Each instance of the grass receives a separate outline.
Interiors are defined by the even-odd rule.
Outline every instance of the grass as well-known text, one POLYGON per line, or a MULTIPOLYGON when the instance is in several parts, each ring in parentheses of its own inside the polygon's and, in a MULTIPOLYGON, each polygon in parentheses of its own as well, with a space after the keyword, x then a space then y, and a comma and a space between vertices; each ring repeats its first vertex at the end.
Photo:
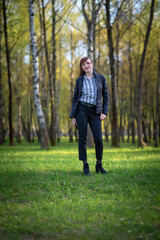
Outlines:
POLYGON ((0 146, 0 239, 23 240, 76 239, 82 239, 86 240, 93 239, 98 240, 105 239, 109 240, 156 239, 160 239, 160 219, 159 215, 160 205, 159 188, 160 190, 160 148, 155 148, 152 146, 148 146, 142 149, 127 143, 121 144, 121 148, 115 149, 110 148, 109 144, 104 143, 104 150, 103 165, 110 175, 104 176, 95 174, 95 154, 94 149, 88 149, 88 161, 90 165, 91 177, 82 176, 82 164, 78 159, 77 143, 68 143, 68 139, 63 139, 59 146, 41 151, 38 143, 29 144, 24 141, 21 145, 10 147, 8 145, 0 146))

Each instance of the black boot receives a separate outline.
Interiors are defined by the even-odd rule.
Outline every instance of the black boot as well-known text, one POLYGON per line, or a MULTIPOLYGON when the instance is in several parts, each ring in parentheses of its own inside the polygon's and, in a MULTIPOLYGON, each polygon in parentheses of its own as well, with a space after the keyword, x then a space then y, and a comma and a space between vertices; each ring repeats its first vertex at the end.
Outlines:
POLYGON ((88 176, 92 175, 90 173, 89 167, 89 164, 87 163, 86 162, 83 166, 84 175, 88 176))
POLYGON ((100 173, 103 174, 108 174, 108 172, 104 170, 103 166, 102 168, 102 163, 97 163, 96 166, 96 173, 102 172, 100 173))

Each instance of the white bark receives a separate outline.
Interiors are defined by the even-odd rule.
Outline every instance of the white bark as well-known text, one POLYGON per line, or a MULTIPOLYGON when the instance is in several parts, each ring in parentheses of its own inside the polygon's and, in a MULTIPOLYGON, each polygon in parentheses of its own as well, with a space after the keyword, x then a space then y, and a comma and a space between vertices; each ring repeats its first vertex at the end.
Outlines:
POLYGON ((89 18, 89 15, 87 13, 85 8, 86 8, 87 1, 86 0, 82 0, 82 12, 84 16, 87 25, 87 29, 88 47, 88 55, 93 61, 95 66, 96 61, 95 60, 95 34, 96 20, 101 9, 103 4, 104 0, 100 0, 98 1, 94 0, 90 3, 92 4, 91 9, 91 18, 89 18))
POLYGON ((41 146, 44 147, 48 146, 48 135, 47 132, 45 119, 43 113, 39 95, 39 72, 38 61, 37 50, 36 39, 34 21, 34 15, 33 0, 29 0, 29 14, 30 30, 30 34, 31 44, 33 63, 33 88, 34 102, 36 109, 37 116, 39 125, 40 133, 41 137, 40 135, 41 146), (44 142, 46 142, 47 140, 47 143, 44 142))

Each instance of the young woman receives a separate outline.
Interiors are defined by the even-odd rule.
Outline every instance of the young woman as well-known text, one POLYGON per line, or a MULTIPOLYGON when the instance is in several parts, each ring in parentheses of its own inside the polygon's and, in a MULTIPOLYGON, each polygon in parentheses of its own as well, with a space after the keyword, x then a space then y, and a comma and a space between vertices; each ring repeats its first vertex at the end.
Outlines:
POLYGON ((74 127, 78 128, 79 136, 79 160, 83 161, 83 171, 85 176, 90 175, 89 165, 87 162, 86 146, 87 136, 87 124, 89 123, 94 138, 96 154, 97 163, 96 164, 96 173, 100 172, 103 174, 107 174, 107 173, 102 166, 103 145, 101 121, 105 119, 108 113, 109 100, 107 84, 106 83, 105 77, 101 74, 96 73, 93 69, 93 62, 89 57, 85 57, 80 60, 80 77, 76 81, 73 98, 71 111, 70 118, 72 118, 72 123, 74 127))

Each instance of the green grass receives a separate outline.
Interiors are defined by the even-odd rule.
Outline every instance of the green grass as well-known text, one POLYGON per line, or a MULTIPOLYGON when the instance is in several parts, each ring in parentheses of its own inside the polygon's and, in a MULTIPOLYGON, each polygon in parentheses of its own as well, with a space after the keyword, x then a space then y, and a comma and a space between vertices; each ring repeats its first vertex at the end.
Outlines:
POLYGON ((110 148, 109 144, 104 143, 104 150, 103 165, 110 175, 104 176, 95 174, 95 154, 94 149, 88 149, 88 161, 90 165, 91 177, 82 176, 82 162, 78 160, 77 143, 68 143, 68 139, 63 139, 59 146, 41 151, 38 143, 29 144, 24 141, 21 145, 10 147, 6 145, 0 147, 0 239, 8 239, 15 240, 22 239, 26 240, 59 239, 81 239, 85 240, 92 239, 98 240, 105 239, 109 240, 152 239, 160 239, 160 219, 159 215, 160 205, 160 198, 159 194, 160 186, 160 148, 155 148, 152 146, 148 146, 142 149, 127 143, 121 144, 121 148, 115 149, 110 148))

